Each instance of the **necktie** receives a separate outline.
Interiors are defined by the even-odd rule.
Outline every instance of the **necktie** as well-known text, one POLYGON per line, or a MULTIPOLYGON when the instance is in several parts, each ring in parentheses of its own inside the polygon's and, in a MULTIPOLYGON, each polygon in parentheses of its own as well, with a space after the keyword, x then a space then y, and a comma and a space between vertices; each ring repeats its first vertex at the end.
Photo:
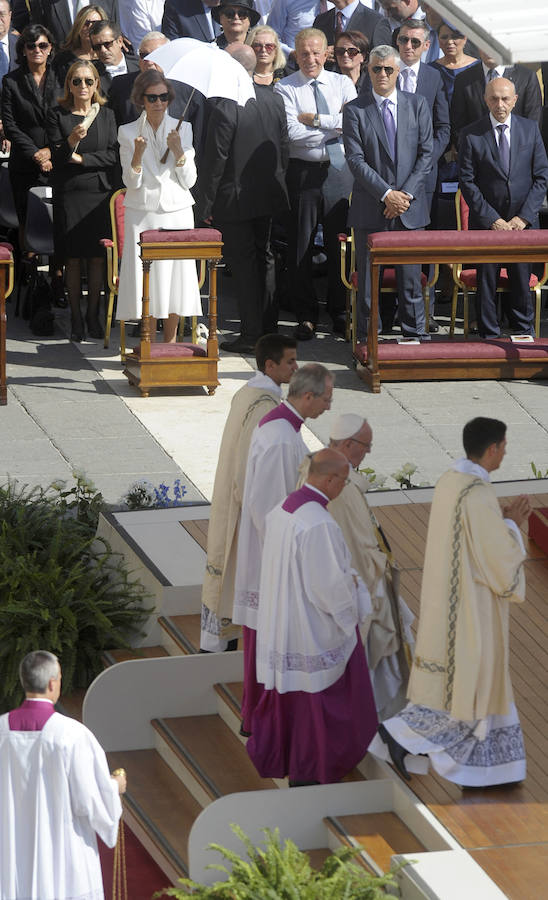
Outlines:
POLYGON ((415 78, 415 73, 413 69, 409 68, 405 68, 401 74, 401 89, 407 92, 414 93, 416 89, 415 78))
MULTIPOLYGON (((326 151, 328 154, 330 162, 336 169, 340 170, 344 168, 346 161, 339 138, 334 138, 326 142, 326 151)), ((318 114, 331 114, 327 100, 321 89, 320 85, 315 79, 311 83, 313 89, 316 108, 318 114)))
POLYGON ((335 37, 339 36, 344 30, 344 17, 342 12, 339 9, 336 13, 336 18, 335 37))
POLYGON ((486 83, 488 83, 494 79, 498 77, 500 77, 498 73, 495 68, 492 68, 488 70, 486 79, 486 83))
POLYGON ((508 138, 506 135, 506 131, 508 126, 504 124, 497 125, 497 130, 499 134, 499 151, 501 166, 505 173, 508 174, 510 166, 510 148, 508 138))
POLYGON ((327 0, 320 0, 319 5, 319 14, 325 13, 327 10, 327 0))
POLYGON ((382 115, 392 159, 395 160, 396 154, 396 127, 393 115, 389 106, 389 100, 385 99, 382 104, 382 115))
POLYGON ((8 72, 9 66, 9 61, 7 55, 5 51, 3 42, 0 42, 0 80, 8 72))

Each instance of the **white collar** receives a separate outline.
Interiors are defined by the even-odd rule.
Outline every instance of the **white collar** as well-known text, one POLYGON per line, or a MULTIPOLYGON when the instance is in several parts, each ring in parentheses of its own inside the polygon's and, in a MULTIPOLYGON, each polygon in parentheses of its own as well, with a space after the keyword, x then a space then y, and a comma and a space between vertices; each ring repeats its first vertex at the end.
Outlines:
POLYGON ((282 401, 300 420, 304 422, 304 418, 301 415, 287 399, 286 399, 282 401))
POLYGON ((481 63, 483 68, 484 76, 486 79, 488 76, 488 74, 491 70, 491 67, 502 78, 506 67, 505 65, 499 65, 492 67, 487 66, 482 60, 481 63))
POLYGON ((24 698, 30 702, 44 702, 49 703, 53 705, 53 701, 48 698, 40 697, 28 697, 24 698))
POLYGON ((408 69, 414 72, 415 76, 418 77, 419 68, 421 63, 421 62, 420 58, 419 61, 414 64, 410 65, 410 66, 402 64, 402 66, 400 70, 400 75, 406 70, 408 69))
POLYGON ((453 462, 452 469, 463 474, 468 474, 477 476, 488 483, 490 480, 490 476, 488 471, 480 465, 465 457, 463 457, 453 462))
POLYGON ((510 113, 507 118, 504 122, 499 122, 490 112, 489 115, 490 119, 493 129, 496 129, 500 125, 506 125, 510 131, 511 125, 511 120, 512 114, 510 113))
POLYGON ((394 106, 397 106, 397 89, 394 90, 388 97, 384 97, 377 94, 372 88, 372 93, 375 100, 377 106, 381 106, 387 98, 394 106))
MULTIPOLYGON (((356 9, 358 5, 359 0, 354 0, 350 3, 344 8, 341 11, 345 20, 348 21, 351 17, 356 9)), ((336 9, 335 12, 339 12, 336 9)))
POLYGON ((316 492, 317 493, 324 498, 329 501, 329 497, 323 492, 319 489, 313 486, 308 482, 305 482, 305 486, 309 489, 316 492))
POLYGON ((248 387, 256 389, 264 389, 270 391, 280 397, 282 394, 281 386, 277 385, 270 377, 262 372, 258 371, 247 383, 248 387))
POLYGON ((105 66, 106 71, 113 77, 118 75, 127 73, 127 64, 126 60, 124 56, 122 56, 122 59, 117 65, 105 66))

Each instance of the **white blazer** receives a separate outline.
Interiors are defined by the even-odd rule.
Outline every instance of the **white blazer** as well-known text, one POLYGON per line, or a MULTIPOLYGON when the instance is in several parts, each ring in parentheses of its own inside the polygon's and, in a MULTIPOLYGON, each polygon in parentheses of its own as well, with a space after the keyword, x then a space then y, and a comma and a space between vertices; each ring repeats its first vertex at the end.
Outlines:
MULTIPOLYGON (((154 212, 171 212, 191 206, 194 201, 189 189, 196 183, 197 173, 194 158, 195 154, 192 143, 192 125, 186 121, 182 123, 179 131, 186 161, 183 166, 176 167, 176 161, 170 150, 166 164, 160 164, 149 139, 142 158, 141 172, 137 173, 131 167, 135 138, 140 134, 140 120, 120 126, 118 133, 123 180, 126 186, 125 207, 154 212)), ((176 127, 178 121, 167 114, 159 129, 166 135, 176 127)), ((161 152, 168 148, 162 143, 161 152)))

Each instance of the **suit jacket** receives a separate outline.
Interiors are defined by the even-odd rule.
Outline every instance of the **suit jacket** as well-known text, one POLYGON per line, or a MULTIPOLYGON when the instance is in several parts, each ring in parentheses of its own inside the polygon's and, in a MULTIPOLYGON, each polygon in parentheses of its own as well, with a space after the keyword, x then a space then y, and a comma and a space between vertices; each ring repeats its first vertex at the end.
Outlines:
MULTIPOLYGON (((151 146, 147 145, 142 160, 142 172, 137 174, 131 167, 135 139, 138 135, 139 121, 122 125, 118 131, 123 177, 126 187, 125 206, 129 208, 158 212, 170 212, 190 207, 194 202, 190 190, 196 179, 196 170, 192 145, 192 126, 188 123, 183 123, 180 130, 181 143, 185 153, 186 161, 184 166, 176 167, 172 152, 170 153, 166 164, 159 164, 151 146)), ((167 115, 167 132, 175 128, 178 121, 167 115)))
MULTIPOLYGON (((382 16, 359 3, 350 19, 346 30, 358 30, 367 37, 371 49, 376 46, 384 44, 391 45, 391 30, 388 18, 382 16)), ((319 29, 326 35, 329 47, 334 44, 335 36, 336 14, 337 10, 333 8, 317 16, 312 26, 319 29)))
MULTIPOLYGON (((49 29, 53 36, 55 44, 59 47, 65 39, 73 24, 69 13, 67 0, 30 0, 30 23, 44 25, 49 29)), ((117 0, 101 0, 100 4, 106 13, 108 18, 114 21, 118 21, 117 0)))
POLYGON ((382 197, 390 188, 405 191, 413 196, 409 209, 399 217, 403 225, 410 229, 422 228, 429 223, 429 210, 424 186, 432 166, 432 121, 427 101, 421 95, 397 91, 396 163, 391 157, 383 121, 372 93, 363 93, 355 100, 346 104, 343 110, 343 133, 347 162, 355 179, 349 216, 349 224, 370 231, 387 229, 382 197))
POLYGON ((470 228, 489 229, 498 218, 508 220, 517 214, 534 227, 538 227, 538 214, 548 187, 548 161, 537 123, 511 113, 510 168, 508 175, 501 169, 499 152, 489 114, 462 131, 459 152, 459 181, 463 196, 470 209, 470 228))
POLYGON ((72 152, 67 140, 74 126, 70 111, 56 105, 49 111, 46 124, 49 141, 52 151, 52 160, 53 164, 52 179, 55 188, 59 194, 68 194, 74 191, 86 190, 92 192, 112 191, 114 184, 115 172, 118 159, 116 141, 116 128, 113 112, 106 107, 101 108, 90 128, 96 130, 98 147, 92 152, 86 150, 86 137, 81 141, 77 152, 82 154, 83 162, 80 166, 69 162, 72 152))
MULTIPOLYGON (((188 37, 207 42, 212 42, 211 33, 206 15, 201 0, 166 0, 161 29, 162 33, 171 40, 182 37, 188 37)), ((222 29, 219 24, 213 21, 214 32, 216 36, 220 34, 222 29)))
POLYGON ((57 98, 62 91, 51 67, 47 69, 45 89, 41 95, 38 91, 26 64, 6 74, 3 79, 2 102, 2 120, 5 134, 12 144, 9 162, 9 169, 16 172, 25 172, 38 174, 39 168, 32 158, 35 152, 49 144, 46 128, 46 120, 49 108, 57 103, 57 98))
MULTIPOLYGON (((485 81, 483 67, 481 61, 471 66, 456 76, 453 96, 450 110, 453 135, 452 140, 456 145, 460 137, 460 133, 463 128, 481 118, 489 111, 484 101, 485 81)), ((504 77, 510 79, 515 85, 518 97, 513 112, 517 115, 532 119, 540 124, 542 112, 542 101, 539 83, 535 72, 522 65, 517 64, 505 68, 504 77)))
POLYGON ((285 109, 282 99, 271 91, 259 90, 256 99, 249 100, 243 108, 231 100, 216 100, 209 118, 207 136, 198 189, 198 201, 199 217, 205 219, 212 215, 216 222, 240 222, 285 211, 289 205, 285 180, 289 149, 285 109))
MULTIPOLYGON (((113 78, 107 70, 104 64, 97 59, 94 64, 99 75, 101 88, 104 95, 108 98, 110 94, 111 87, 116 80, 125 76, 119 75, 113 78)), ((127 69, 127 74, 135 73, 137 76, 140 72, 138 58, 130 54, 125 54, 127 69)))
POLYGON ((432 117, 433 125, 433 147, 432 170, 425 183, 426 191, 433 192, 436 186, 438 163, 440 158, 445 152, 449 144, 451 131, 450 122, 449 106, 441 75, 434 69, 428 65, 420 63, 417 81, 416 92, 427 99, 432 117))

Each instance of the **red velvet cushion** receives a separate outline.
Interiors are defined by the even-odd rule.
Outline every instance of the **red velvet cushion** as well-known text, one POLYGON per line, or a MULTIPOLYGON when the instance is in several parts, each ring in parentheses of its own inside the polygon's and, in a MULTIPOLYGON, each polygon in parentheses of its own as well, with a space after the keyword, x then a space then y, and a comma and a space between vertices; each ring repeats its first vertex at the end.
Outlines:
POLYGON ((13 248, 11 244, 3 241, 0 245, 0 260, 9 260, 12 256, 13 248))
MULTIPOLYGON (((150 344, 150 358, 176 358, 199 357, 207 357, 207 352, 203 347, 192 343, 166 343, 159 342, 150 344)), ((140 355, 140 344, 133 351, 136 355, 140 355)))
POLYGON ((461 229, 464 230, 468 230, 469 226, 469 208, 461 193, 459 207, 460 205, 461 229))
MULTIPOLYGON (((477 285, 477 273, 476 269, 467 269, 461 271, 460 279, 468 289, 476 289, 477 285)), ((509 290, 509 282, 508 273, 506 268, 501 268, 497 282, 497 288, 503 290, 509 290)), ((529 282, 530 289, 534 289, 538 284, 538 279, 536 275, 531 274, 529 282)))
POLYGON ((402 247, 412 248, 417 246, 424 247, 432 246, 445 247, 475 246, 504 247, 509 245, 518 246, 526 246, 545 247, 548 253, 548 230, 527 229, 523 231, 501 232, 483 230, 461 231, 404 231, 371 233, 368 237, 368 244, 371 249, 402 247))
MULTIPOLYGON (((380 343, 378 347, 378 360, 412 360, 423 359, 427 360, 446 359, 503 359, 512 360, 536 358, 548 358, 548 339, 535 339, 535 343, 514 343, 508 339, 503 338, 484 341, 434 341, 417 344, 399 344, 395 341, 380 343)), ((367 344, 361 344, 356 347, 354 355, 362 364, 367 360, 367 344)))
POLYGON ((222 242, 222 235, 220 231, 212 228, 192 228, 194 229, 170 230, 149 230, 141 233, 140 238, 141 243, 178 242, 222 242))

